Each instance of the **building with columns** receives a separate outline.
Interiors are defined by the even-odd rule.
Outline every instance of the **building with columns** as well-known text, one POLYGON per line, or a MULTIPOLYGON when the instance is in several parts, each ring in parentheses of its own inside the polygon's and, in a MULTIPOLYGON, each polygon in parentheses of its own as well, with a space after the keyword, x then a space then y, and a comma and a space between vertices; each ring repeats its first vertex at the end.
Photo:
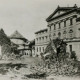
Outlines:
POLYGON ((40 53, 43 53, 46 47, 49 42, 48 29, 45 29, 35 32, 36 39, 35 40, 35 55, 40 55, 40 53))
POLYGON ((76 4, 72 7, 62 7, 58 6, 56 10, 55 8, 55 10, 46 20, 48 24, 47 26, 48 28, 48 33, 49 33, 48 35, 49 39, 52 39, 50 40, 55 39, 58 37, 61 39, 62 39, 67 42, 67 47, 66 51, 69 52, 75 51, 77 55, 79 61, 80 59, 80 9, 76 4))

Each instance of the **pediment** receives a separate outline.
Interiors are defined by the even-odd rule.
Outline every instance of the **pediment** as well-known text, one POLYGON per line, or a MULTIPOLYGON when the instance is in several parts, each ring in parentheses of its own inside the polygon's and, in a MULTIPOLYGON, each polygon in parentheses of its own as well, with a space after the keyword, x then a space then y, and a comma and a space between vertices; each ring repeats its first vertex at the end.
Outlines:
POLYGON ((61 8, 59 7, 46 19, 48 20, 60 15, 66 12, 68 10, 61 10, 61 8))
POLYGON ((58 6, 55 10, 46 20, 47 21, 48 21, 60 15, 65 14, 65 13, 74 9, 76 8, 74 7, 60 7, 58 6))
POLYGON ((51 17, 53 18, 62 14, 66 12, 64 11, 58 11, 51 17))

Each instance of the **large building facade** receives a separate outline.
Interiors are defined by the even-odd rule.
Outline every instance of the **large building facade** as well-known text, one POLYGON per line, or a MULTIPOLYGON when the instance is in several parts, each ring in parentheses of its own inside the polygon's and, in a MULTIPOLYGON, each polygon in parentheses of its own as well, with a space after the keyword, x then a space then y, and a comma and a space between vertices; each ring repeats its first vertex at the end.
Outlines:
POLYGON ((62 39, 67 42, 67 47, 66 51, 69 52, 75 51, 79 60, 80 60, 80 8, 77 7, 76 4, 72 7, 60 7, 58 6, 57 8, 46 20, 48 24, 48 32, 49 34, 48 35, 51 40, 54 39, 56 39, 58 36, 61 40, 62 39))
POLYGON ((80 9, 76 4, 72 7, 62 7, 58 6, 56 10, 55 8, 55 11, 46 19, 48 26, 47 24, 47 29, 43 30, 41 30, 35 33, 36 34, 35 45, 35 53, 37 54, 41 54, 39 53, 44 52, 44 50, 51 39, 52 40, 58 38, 63 39, 67 44, 67 46, 66 51, 70 53, 73 51, 75 51, 75 52, 77 56, 78 60, 80 60, 80 9))
POLYGON ((36 37, 35 42, 35 55, 40 55, 40 53, 43 53, 46 47, 49 42, 48 31, 48 29, 42 29, 44 30, 37 31, 35 34, 36 37))

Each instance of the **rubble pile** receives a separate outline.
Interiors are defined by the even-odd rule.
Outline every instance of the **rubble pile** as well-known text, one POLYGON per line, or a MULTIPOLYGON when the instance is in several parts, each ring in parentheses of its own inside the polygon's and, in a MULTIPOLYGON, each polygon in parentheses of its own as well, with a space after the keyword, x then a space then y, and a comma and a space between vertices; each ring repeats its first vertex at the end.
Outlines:
POLYGON ((41 55, 45 65, 46 68, 47 66, 46 73, 49 74, 62 75, 71 76, 75 75, 77 72, 79 67, 75 64, 79 61, 76 60, 76 57, 75 59, 70 57, 70 53, 66 52, 66 46, 67 44, 62 40, 57 39, 52 41, 51 41, 48 45, 45 50, 45 54, 44 52, 43 55, 41 55))

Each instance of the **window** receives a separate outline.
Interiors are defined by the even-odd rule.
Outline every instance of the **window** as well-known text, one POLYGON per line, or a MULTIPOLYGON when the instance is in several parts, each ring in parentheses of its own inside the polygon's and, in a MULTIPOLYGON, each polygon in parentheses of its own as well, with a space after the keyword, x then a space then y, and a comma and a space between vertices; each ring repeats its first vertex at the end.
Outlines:
POLYGON ((38 51, 38 46, 37 48, 37 53, 38 51))
POLYGON ((71 17, 70 21, 70 25, 73 25, 73 19, 71 17))
POLYGON ((41 41, 41 37, 39 37, 40 42, 41 41))
POLYGON ((44 46, 43 48, 43 53, 44 51, 44 46))
POLYGON ((59 30, 61 28, 61 24, 59 22, 59 30))
POLYGON ((47 40, 47 36, 45 36, 46 38, 47 40))
POLYGON ((42 37, 42 42, 44 42, 44 37, 42 37))
POLYGON ((36 38, 36 43, 38 43, 38 38, 36 38))
POLYGON ((66 34, 68 32, 64 31, 63 34, 66 34))
POLYGON ((58 35, 59 39, 61 37, 61 33, 59 31, 58 35))
POLYGON ((25 54, 26 56, 26 51, 25 54))
POLYGON ((42 37, 43 42, 44 41, 44 37, 42 37))
POLYGON ((41 51, 41 47, 39 47, 40 53, 41 51))
POLYGON ((66 27, 66 21, 64 21, 64 27, 66 27))
POLYGON ((72 45, 69 45, 70 49, 70 52, 72 52, 72 45))
POLYGON ((56 25, 54 23, 54 30, 56 30, 56 25))

